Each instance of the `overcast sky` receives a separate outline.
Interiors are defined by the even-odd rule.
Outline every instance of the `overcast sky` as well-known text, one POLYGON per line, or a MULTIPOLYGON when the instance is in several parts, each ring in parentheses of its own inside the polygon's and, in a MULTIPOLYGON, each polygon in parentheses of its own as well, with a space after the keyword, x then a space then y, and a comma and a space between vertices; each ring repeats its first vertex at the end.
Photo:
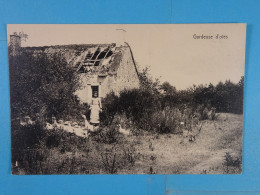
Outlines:
POLYGON ((141 24, 137 25, 49 25, 13 25, 8 25, 8 36, 14 32, 23 32, 29 35, 29 39, 21 44, 24 46, 40 46, 53 45, 76 44, 128 42, 132 49, 137 64, 142 68, 149 65, 151 68, 151 73, 154 78, 160 78, 161 81, 168 81, 178 89, 184 89, 195 84, 206 84, 211 83, 216 84, 220 81, 230 80, 234 82, 238 82, 240 77, 244 75, 246 24, 153 24, 145 25, 141 24), (208 36, 213 36, 213 39, 194 39, 194 34, 208 36), (224 35, 226 39, 216 39, 217 35, 224 35))

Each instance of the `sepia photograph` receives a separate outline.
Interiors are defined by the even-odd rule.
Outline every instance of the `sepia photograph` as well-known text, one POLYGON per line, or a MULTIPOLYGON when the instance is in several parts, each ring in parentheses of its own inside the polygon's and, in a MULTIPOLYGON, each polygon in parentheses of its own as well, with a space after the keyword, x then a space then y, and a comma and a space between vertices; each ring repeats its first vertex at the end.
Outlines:
POLYGON ((224 24, 7 24, 10 89, 11 129, 11 171, 13 175, 99 174, 242 174, 244 68, 245 62, 246 24, 238 23, 228 23, 224 24))

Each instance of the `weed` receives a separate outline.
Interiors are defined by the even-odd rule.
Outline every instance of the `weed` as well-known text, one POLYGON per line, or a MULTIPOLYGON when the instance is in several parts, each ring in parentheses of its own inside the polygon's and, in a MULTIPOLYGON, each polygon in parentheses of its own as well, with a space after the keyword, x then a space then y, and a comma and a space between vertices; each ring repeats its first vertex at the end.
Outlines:
POLYGON ((149 174, 156 174, 156 173, 151 165, 149 169, 149 174))
POLYGON ((232 156, 229 152, 225 152, 227 153, 225 154, 223 162, 224 170, 225 173, 231 173, 235 171, 234 168, 238 170, 239 170, 241 169, 241 165, 242 163, 240 158, 238 157, 232 157, 232 156))
POLYGON ((136 164, 135 163, 139 156, 140 155, 136 154, 136 149, 132 143, 130 146, 130 147, 124 149, 124 157, 127 161, 132 167, 136 164))
POLYGON ((103 153, 101 153, 101 156, 104 169, 108 172, 107 173, 113 174, 117 173, 118 168, 117 165, 117 153, 114 153, 110 151, 107 148, 106 151, 103 153))
POLYGON ((149 148, 152 152, 154 149, 152 142, 150 142, 149 144, 149 148))

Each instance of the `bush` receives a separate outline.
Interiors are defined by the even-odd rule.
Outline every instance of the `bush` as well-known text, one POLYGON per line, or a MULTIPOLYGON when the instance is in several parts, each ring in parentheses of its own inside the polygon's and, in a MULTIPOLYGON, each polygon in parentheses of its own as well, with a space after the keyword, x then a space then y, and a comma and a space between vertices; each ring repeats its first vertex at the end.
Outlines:
POLYGON ((132 144, 128 147, 124 148, 124 157, 127 163, 129 163, 132 167, 134 166, 136 161, 139 157, 140 156, 136 153, 136 149, 134 145, 135 144, 132 144))
POLYGON ((151 122, 151 126, 155 128, 154 130, 159 133, 180 133, 178 128, 181 121, 181 114, 179 110, 177 109, 172 108, 168 107, 166 107, 164 109, 153 113, 151 122))
POLYGON ((109 150, 109 149, 106 148, 104 153, 103 151, 101 154, 101 155, 103 166, 103 167, 107 173, 113 174, 117 173, 118 169, 118 168, 120 165, 118 161, 117 153, 115 152, 113 148, 109 150))
POLYGON ((142 86, 140 89, 126 90, 122 91, 119 97, 112 93, 107 96, 103 101, 104 109, 101 115, 101 123, 105 126, 110 125, 117 114, 124 118, 123 122, 131 124, 132 127, 128 127, 136 132, 143 130, 161 133, 178 133, 183 130, 180 128, 185 128, 191 131, 201 120, 216 120, 217 116, 216 112, 228 112, 241 113, 243 104, 243 88, 244 82, 242 77, 240 82, 237 85, 227 80, 224 84, 220 82, 217 86, 211 85, 213 84, 194 86, 185 90, 178 91, 172 86, 166 82, 161 85, 160 86, 158 81, 154 82, 148 77, 147 70, 143 72, 142 81, 142 86), (181 121, 185 126, 180 126, 181 121))
POLYGON ((150 130, 152 129, 150 124, 151 118, 150 118, 154 111, 160 108, 160 102, 157 96, 150 91, 146 90, 134 89, 132 90, 125 90, 120 93, 119 102, 119 113, 121 114, 125 114, 127 118, 131 118, 133 121, 136 127, 141 129, 150 130))
POLYGON ((40 142, 43 138, 45 136, 45 132, 42 126, 38 123, 34 125, 22 126, 20 124, 15 121, 13 121, 11 125, 12 129, 11 134, 11 140, 12 162, 18 161, 22 161, 23 160, 23 156, 22 154, 24 149, 30 149, 36 147, 40 142))
POLYGON ((135 147, 133 143, 129 143, 129 142, 125 140, 121 142, 116 142, 112 144, 106 144, 100 147, 99 150, 101 158, 102 166, 106 173, 114 174, 118 172, 119 169, 127 169, 132 168, 135 164, 136 160, 139 159, 140 155, 138 152, 138 155, 135 147))
POLYGON ((101 114, 101 120, 103 125, 110 125, 113 120, 116 114, 125 115, 127 119, 131 120, 137 128, 142 129, 151 130, 152 128, 150 124, 150 117, 156 109, 160 107, 160 103, 158 98, 151 92, 147 90, 134 89, 132 90, 125 90, 121 92, 119 97, 112 93, 107 96, 103 101, 103 111, 101 114))
POLYGON ((234 173, 238 171, 240 172, 242 163, 241 159, 238 156, 237 158, 233 157, 232 156, 231 154, 227 152, 224 157, 223 164, 225 172, 226 173, 234 173))
POLYGON ((101 126, 110 126, 113 121, 115 116, 119 111, 119 97, 114 94, 116 93, 112 92, 109 94, 103 99, 102 104, 102 113, 101 111, 100 116, 101 126))
POLYGON ((210 107, 209 105, 206 106, 202 104, 180 104, 173 106, 166 106, 165 102, 162 105, 161 101, 166 101, 146 90, 135 89, 133 90, 126 90, 122 91, 119 97, 112 93, 107 96, 104 100, 104 105, 103 103, 104 110, 101 114, 101 126, 103 126, 103 132, 114 132, 108 129, 110 128, 111 128, 111 124, 116 119, 118 124, 120 123, 124 127, 130 129, 138 135, 138 131, 143 130, 160 133, 181 133, 184 128, 188 129, 192 131, 193 127, 197 124, 199 120, 215 119, 215 109, 210 107), (181 121, 185 125, 183 126, 180 125, 181 121), (110 126, 109 128, 105 127, 106 126, 110 126))
POLYGON ((91 137, 96 141, 101 143, 110 144, 117 142, 119 138, 119 122, 118 120, 114 120, 111 122, 113 123, 108 126, 100 126, 100 128, 96 131, 91 133, 91 137))
POLYGON ((68 171, 70 166, 72 166, 73 161, 67 161, 66 158, 62 162, 56 158, 61 158, 63 153, 70 152, 74 153, 77 151, 81 151, 88 155, 89 150, 86 138, 79 137, 74 134, 61 130, 57 129, 51 130, 46 130, 38 123, 31 125, 22 126, 16 121, 12 121, 12 147, 11 145, 12 153, 12 174, 22 174, 23 172, 27 174, 40 174, 67 173, 63 171, 67 171, 68 171), (63 166, 62 170, 58 167, 63 166))

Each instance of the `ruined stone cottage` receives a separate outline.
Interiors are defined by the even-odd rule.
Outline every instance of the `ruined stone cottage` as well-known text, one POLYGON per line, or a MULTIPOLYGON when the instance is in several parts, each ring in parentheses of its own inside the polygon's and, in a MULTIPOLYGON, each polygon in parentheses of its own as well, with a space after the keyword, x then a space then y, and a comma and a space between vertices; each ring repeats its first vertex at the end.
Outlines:
MULTIPOLYGON (((66 60, 69 65, 73 67, 80 77, 80 87, 76 94, 83 103, 90 103, 94 93, 97 92, 99 98, 104 98, 109 93, 113 91, 118 96, 121 90, 128 89, 139 88, 139 80, 137 68, 134 59, 132 51, 128 43, 118 44, 113 43, 111 44, 90 44, 68 45, 47 46, 39 47, 22 47, 22 49, 33 52, 34 54, 47 53, 60 53, 66 60)), ((21 37, 16 34, 10 36, 10 55, 16 55, 21 47, 21 37)))

